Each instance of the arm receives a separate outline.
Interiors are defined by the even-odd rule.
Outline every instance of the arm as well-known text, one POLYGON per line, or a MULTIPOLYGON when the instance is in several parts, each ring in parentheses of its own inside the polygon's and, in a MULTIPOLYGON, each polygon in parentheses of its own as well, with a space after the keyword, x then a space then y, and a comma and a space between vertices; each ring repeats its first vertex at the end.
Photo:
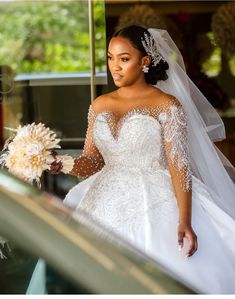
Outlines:
POLYGON ((189 152, 187 138, 187 128, 186 115, 182 107, 177 100, 173 100, 163 108, 164 112, 159 115, 160 122, 162 122, 165 151, 168 167, 170 172, 179 210, 178 242, 180 250, 183 246, 183 240, 185 236, 188 239, 190 247, 186 256, 192 256, 197 249, 197 238, 191 226, 192 208, 192 182, 189 161, 189 152))
POLYGON ((90 105, 88 116, 88 128, 86 133, 86 137, 83 151, 82 155, 79 157, 74 159, 74 164, 73 168, 69 174, 83 178, 86 178, 92 175, 101 170, 104 165, 104 161, 102 156, 93 141, 92 132, 93 134, 93 127, 95 119, 96 116, 94 111, 92 105, 90 105))

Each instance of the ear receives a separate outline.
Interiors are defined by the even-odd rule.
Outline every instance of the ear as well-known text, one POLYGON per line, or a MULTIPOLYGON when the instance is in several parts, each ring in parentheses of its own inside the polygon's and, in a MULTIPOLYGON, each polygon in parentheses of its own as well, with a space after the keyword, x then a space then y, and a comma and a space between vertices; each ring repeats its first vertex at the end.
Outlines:
POLYGON ((151 57, 149 56, 144 56, 143 58, 142 56, 141 66, 145 66, 143 65, 148 66, 149 66, 151 62, 151 57))

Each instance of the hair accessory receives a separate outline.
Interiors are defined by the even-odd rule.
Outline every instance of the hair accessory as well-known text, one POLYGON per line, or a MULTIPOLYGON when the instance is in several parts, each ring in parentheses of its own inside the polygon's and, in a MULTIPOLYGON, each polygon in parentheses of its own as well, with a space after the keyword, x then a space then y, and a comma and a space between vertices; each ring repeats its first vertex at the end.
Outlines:
MULTIPOLYGON (((144 34, 144 38, 141 38, 141 41, 145 50, 147 54, 151 56, 153 60, 153 65, 156 66, 160 61, 161 60, 165 61, 159 52, 158 52, 156 44, 152 36, 150 35, 149 37, 145 32, 144 34)), ((144 69, 143 71, 145 72, 144 69)))
POLYGON ((150 68, 146 65, 144 65, 142 69, 142 70, 144 73, 148 73, 149 69, 150 68))

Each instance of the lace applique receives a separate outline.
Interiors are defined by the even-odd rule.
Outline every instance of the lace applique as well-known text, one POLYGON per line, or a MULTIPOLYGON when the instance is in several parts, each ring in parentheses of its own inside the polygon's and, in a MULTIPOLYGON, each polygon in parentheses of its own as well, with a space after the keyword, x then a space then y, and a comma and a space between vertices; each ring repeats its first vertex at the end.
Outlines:
POLYGON ((187 121, 185 112, 181 106, 172 105, 168 108, 166 112, 162 112, 159 116, 159 120, 163 127, 163 133, 165 145, 166 149, 168 144, 169 151, 168 156, 170 163, 172 163, 176 170, 176 174, 177 174, 182 184, 184 191, 189 191, 192 187, 191 173, 190 169, 189 160, 189 151, 187 133, 187 121))
MULTIPOLYGON (((147 214, 154 210, 156 212, 155 217, 157 217, 157 211, 164 205, 165 207, 172 206, 172 202, 177 203, 174 199, 174 193, 171 182, 171 179, 167 171, 152 172, 144 174, 144 177, 147 176, 148 185, 147 192, 148 196, 144 195, 142 192, 144 181, 143 177, 143 172, 137 169, 132 168, 124 169, 124 171, 119 167, 114 168, 109 166, 104 168, 100 174, 95 179, 91 187, 79 206, 79 209, 86 212, 94 217, 96 221, 99 221, 108 227, 113 228, 117 231, 121 228, 134 223, 143 223, 144 220, 147 214)), ((170 217, 172 216, 169 210, 166 216, 170 217)))

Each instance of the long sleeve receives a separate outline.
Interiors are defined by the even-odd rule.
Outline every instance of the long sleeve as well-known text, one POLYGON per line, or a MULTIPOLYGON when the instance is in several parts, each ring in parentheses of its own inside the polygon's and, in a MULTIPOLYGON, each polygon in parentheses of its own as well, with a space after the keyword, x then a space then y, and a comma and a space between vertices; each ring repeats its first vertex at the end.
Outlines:
POLYGON ((175 190, 178 190, 178 195, 180 191, 186 192, 190 192, 192 188, 192 182, 189 159, 189 150, 187 134, 187 120, 186 115, 182 107, 179 103, 175 101, 169 105, 163 108, 163 112, 159 114, 159 119, 162 125, 163 131, 164 145, 166 158, 169 169, 172 179, 175 190))
POLYGON ((186 115, 181 105, 176 101, 164 107, 163 112, 159 116, 159 121, 161 122, 164 141, 164 146, 165 154, 173 185, 179 210, 179 223, 183 223, 189 225, 191 224, 192 212, 192 178, 190 169, 189 156, 189 150, 187 134, 187 120, 186 115))
POLYGON ((97 148, 93 140, 93 128, 96 115, 92 107, 92 105, 90 105, 88 115, 88 126, 86 134, 85 142, 82 155, 77 158, 74 159, 74 165, 72 171, 69 173, 72 175, 78 176, 82 178, 86 178, 94 174, 102 169, 104 165, 104 161, 102 156, 98 149, 97 148))

